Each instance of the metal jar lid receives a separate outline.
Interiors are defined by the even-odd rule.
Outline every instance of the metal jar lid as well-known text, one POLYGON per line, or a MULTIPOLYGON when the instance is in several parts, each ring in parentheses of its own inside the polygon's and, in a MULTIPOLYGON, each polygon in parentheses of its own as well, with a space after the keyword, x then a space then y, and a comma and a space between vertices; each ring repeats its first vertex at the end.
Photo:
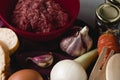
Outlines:
POLYGON ((120 11, 119 7, 116 6, 109 3, 105 3, 101 4, 100 6, 98 6, 96 10, 96 14, 98 18, 99 19, 105 23, 113 23, 119 20, 120 20, 120 11))
POLYGON ((112 3, 120 6, 120 0, 107 0, 112 3))

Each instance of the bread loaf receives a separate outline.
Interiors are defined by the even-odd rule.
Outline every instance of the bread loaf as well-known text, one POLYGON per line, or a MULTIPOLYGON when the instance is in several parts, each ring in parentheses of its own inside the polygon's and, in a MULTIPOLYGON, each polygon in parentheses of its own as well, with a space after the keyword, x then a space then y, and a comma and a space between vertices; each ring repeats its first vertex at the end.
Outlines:
POLYGON ((9 71, 10 69, 10 60, 9 51, 7 47, 4 43, 0 41, 0 80, 7 80, 8 77, 10 73, 9 71))
POLYGON ((19 46, 19 41, 17 35, 16 36, 15 32, 8 28, 0 28, 0 41, 2 41, 8 48, 10 52, 10 54, 11 56, 13 52, 14 53, 17 49, 19 46))

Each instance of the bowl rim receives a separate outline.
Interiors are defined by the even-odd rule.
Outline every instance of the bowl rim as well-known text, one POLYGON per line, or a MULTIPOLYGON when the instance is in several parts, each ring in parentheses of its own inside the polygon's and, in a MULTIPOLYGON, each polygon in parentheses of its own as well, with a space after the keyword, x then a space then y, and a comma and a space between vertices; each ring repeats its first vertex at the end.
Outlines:
POLYGON ((52 34, 57 33, 69 28, 70 27, 72 26, 78 15, 80 10, 80 1, 79 0, 75 0, 78 2, 76 6, 74 7, 78 7, 75 9, 78 9, 74 11, 75 14, 72 18, 68 23, 68 24, 65 25, 68 27, 63 27, 59 29, 55 30, 54 30, 50 32, 43 33, 43 32, 36 33, 27 31, 21 30, 13 26, 3 17, 2 16, 1 12, 0 14, 0 18, 3 22, 5 26, 6 27, 11 29, 17 33, 19 35, 18 33, 27 35, 36 36, 43 36, 54 35, 52 34))

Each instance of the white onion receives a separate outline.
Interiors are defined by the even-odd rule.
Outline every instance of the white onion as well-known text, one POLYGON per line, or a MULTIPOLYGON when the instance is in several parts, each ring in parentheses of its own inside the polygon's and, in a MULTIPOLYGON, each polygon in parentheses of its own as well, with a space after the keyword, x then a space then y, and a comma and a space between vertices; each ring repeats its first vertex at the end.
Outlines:
POLYGON ((73 60, 64 60, 60 61, 56 64, 55 65, 52 69, 50 75, 50 80, 87 80, 87 75, 85 70, 80 64, 73 60))

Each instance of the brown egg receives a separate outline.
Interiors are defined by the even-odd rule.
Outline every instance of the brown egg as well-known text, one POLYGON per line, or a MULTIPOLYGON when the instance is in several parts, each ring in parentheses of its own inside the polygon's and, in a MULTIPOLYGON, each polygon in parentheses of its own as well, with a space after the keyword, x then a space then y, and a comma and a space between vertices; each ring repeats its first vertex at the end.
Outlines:
POLYGON ((18 71, 12 74, 8 79, 9 80, 43 80, 42 76, 36 71, 31 69, 24 69, 19 71, 18 71))

